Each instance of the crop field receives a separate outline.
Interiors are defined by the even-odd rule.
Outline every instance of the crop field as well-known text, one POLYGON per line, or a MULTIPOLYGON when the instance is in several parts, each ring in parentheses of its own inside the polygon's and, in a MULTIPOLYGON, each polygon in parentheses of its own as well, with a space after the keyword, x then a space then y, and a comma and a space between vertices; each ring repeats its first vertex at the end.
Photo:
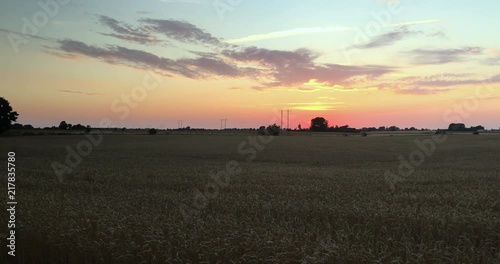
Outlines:
MULTIPOLYGON (((22 136, 0 137, 0 148, 2 157, 1 176, 5 175, 7 152, 16 151, 17 223, 16 260, 20 263, 373 263, 500 263, 500 135, 450 135, 441 143, 435 143, 434 149, 427 145, 428 154, 418 156, 419 146, 415 141, 430 142, 431 134, 362 136, 356 135, 313 136, 301 135, 258 138, 254 135, 159 135, 106 135, 100 144, 84 151, 81 142, 89 142, 84 135, 22 136), (393 189, 384 175, 397 175, 398 180, 393 189), (66 172, 58 177, 51 165, 54 161, 59 163, 59 172, 66 172), (76 151, 79 158, 74 156, 67 162, 68 148, 76 151), (82 151, 89 155, 78 155, 78 145, 82 151)), ((4 209, 0 223, 9 222, 4 209)), ((1 189, 6 191, 6 180, 1 180, 1 189)), ((0 232, 5 233, 6 225, 0 232)))

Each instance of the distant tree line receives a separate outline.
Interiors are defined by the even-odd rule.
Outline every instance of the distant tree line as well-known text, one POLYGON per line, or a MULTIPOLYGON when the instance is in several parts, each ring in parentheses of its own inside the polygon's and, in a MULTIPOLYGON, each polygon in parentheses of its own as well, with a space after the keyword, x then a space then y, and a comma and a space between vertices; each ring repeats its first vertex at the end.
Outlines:
MULTIPOLYGON (((59 125, 60 126, 45 127, 42 129, 47 130, 74 130, 85 131, 90 132, 92 129, 90 125, 85 126, 80 124, 74 125, 67 123, 66 121, 62 121, 59 125)), ((23 124, 15 123, 10 126, 11 129, 18 130, 28 130, 37 129, 32 126, 32 125, 28 124, 24 125, 23 124)))
POLYGON ((31 125, 30 124, 24 125, 18 123, 12 124, 10 128, 16 130, 23 130, 23 129, 27 130, 36 129, 31 125))
POLYGON ((59 130, 91 130, 91 126, 89 125, 85 126, 80 124, 74 125, 70 124, 65 121, 63 121, 58 125, 59 130))
MULTIPOLYGON (((328 120, 322 117, 317 117, 312 119, 310 124, 309 129, 303 129, 299 123, 298 130, 307 130, 315 132, 322 132, 363 133, 375 131, 417 131, 418 129, 414 127, 401 129, 396 126, 385 127, 385 126, 377 127, 365 127, 361 129, 352 128, 347 125, 341 126, 329 126, 328 120)), ((13 122, 17 121, 19 114, 13 110, 8 101, 2 97, 0 97, 0 134, 10 129, 14 129, 19 130, 24 129, 28 130, 35 129, 33 126, 28 124, 24 125, 18 123, 12 124, 13 122)), ((45 127, 44 130, 77 130, 89 132, 92 130, 91 126, 79 124, 73 125, 65 121, 61 121, 59 126, 45 127)), ((469 131, 476 132, 485 130, 486 129, 481 125, 468 128, 462 123, 453 123, 449 125, 448 129, 438 129, 436 133, 445 133, 445 131, 452 131, 465 132, 469 131)), ((257 131, 262 135, 279 135, 283 131, 281 127, 275 124, 273 124, 266 127, 262 125, 257 131)), ((187 127, 175 129, 165 129, 168 130, 177 130, 200 131, 210 130, 211 129, 195 128, 187 127)), ((224 130, 256 130, 253 128, 230 128, 224 130)), ((155 134, 159 131, 155 129, 149 129, 149 134, 155 134)), ((430 129, 419 129, 422 131, 427 131, 430 129)), ((119 128, 113 128, 116 132, 119 128)), ((120 130, 125 131, 125 127, 120 130)))
MULTIPOLYGON (((360 129, 352 128, 348 125, 340 126, 334 125, 336 126, 329 126, 328 122, 329 121, 322 117, 317 117, 311 120, 309 131, 320 132, 331 132, 354 133, 363 132, 386 131, 420 131, 416 127, 406 128, 402 129, 396 126, 384 127, 386 126, 374 127, 364 127, 360 129)), ((429 129, 419 129, 422 131, 429 129)))

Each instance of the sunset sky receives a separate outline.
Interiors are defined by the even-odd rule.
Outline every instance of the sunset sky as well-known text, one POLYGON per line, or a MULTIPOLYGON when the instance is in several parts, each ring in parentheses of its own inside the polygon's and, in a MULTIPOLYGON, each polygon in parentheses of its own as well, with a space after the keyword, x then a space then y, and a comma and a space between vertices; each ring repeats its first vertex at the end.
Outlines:
POLYGON ((220 119, 228 118, 227 127, 258 127, 279 121, 279 110, 291 110, 290 127, 307 127, 311 119, 318 116, 325 117, 331 125, 348 125, 352 127, 383 126, 445 128, 451 122, 463 122, 468 126, 483 125, 487 128, 498 128, 500 124, 500 15, 500 1, 428 0, 359 0, 355 1, 323 0, 300 1, 296 0, 148 0, 100 1, 62 0, 20 1, 0 0, 0 97, 5 97, 20 115, 18 122, 38 126, 53 126, 64 120, 70 123, 97 126, 104 117, 112 120, 114 126, 176 128, 180 119, 184 126, 211 128, 220 128, 220 119), (147 90, 142 88, 144 81, 159 80, 158 87, 147 90), (128 104, 123 99, 128 97, 133 101, 128 104))

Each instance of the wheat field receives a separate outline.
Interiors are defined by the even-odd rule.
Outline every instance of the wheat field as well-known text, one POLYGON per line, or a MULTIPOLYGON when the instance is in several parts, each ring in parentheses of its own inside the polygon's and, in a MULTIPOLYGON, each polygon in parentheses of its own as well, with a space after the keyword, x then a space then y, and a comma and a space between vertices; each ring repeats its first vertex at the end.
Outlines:
MULTIPOLYGON (((64 164, 67 145, 75 149, 85 136, 32 136, 0 138, 1 154, 16 151, 18 212, 17 262, 22 263, 500 263, 500 135, 451 135, 409 175, 392 189, 384 177, 386 171, 397 172, 400 164, 399 154, 406 158, 416 147, 415 140, 428 140, 432 135, 366 136, 278 136, 252 147, 248 137, 257 135, 159 135, 105 135, 101 144, 93 149, 72 172, 59 179, 51 166, 52 161, 64 164)), ((0 222, 7 222, 7 215, 2 212, 0 222)), ((1 189, 6 190, 6 181, 1 181, 1 189)))

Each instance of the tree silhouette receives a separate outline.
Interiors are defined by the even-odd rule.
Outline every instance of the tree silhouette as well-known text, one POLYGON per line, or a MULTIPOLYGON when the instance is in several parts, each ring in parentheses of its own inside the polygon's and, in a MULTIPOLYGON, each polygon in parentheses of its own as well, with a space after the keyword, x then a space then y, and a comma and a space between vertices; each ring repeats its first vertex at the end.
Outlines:
POLYGON ((258 130, 258 134, 261 135, 266 135, 266 127, 264 126, 260 126, 258 130))
POLYGON ((321 117, 317 117, 311 120, 310 130, 313 131, 327 131, 328 129, 328 122, 325 118, 321 117))
POLYGON ((280 134, 281 130, 280 126, 276 125, 277 124, 272 124, 267 127, 267 130, 270 136, 271 135, 278 136, 280 134))
POLYGON ((86 127, 80 124, 78 124, 71 127, 73 128, 71 129, 76 130, 85 130, 86 127))
POLYGON ((24 126, 22 124, 16 123, 14 125, 13 123, 10 127, 10 129, 17 130, 24 129, 24 126))
POLYGON ((10 129, 12 122, 16 121, 19 114, 13 110, 8 101, 2 97, 0 97, 0 133, 4 132, 10 129))
POLYGON ((67 130, 68 128, 68 123, 67 125, 66 121, 62 121, 59 126, 59 129, 63 130, 67 130))

